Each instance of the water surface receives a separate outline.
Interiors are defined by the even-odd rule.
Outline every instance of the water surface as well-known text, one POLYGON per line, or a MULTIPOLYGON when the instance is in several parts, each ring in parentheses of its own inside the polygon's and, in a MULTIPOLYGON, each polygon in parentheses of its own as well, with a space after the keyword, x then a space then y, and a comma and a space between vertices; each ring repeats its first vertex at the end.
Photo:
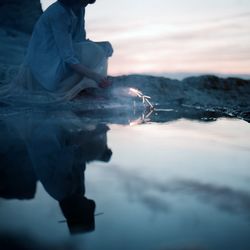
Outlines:
POLYGON ((33 116, 25 115, 9 117, 1 120, 1 143, 0 150, 1 154, 0 221, 1 242, 8 237, 16 244, 30 244, 31 247, 40 246, 63 249, 143 249, 147 250, 186 249, 250 249, 249 235, 250 231, 250 125, 242 120, 221 118, 212 122, 182 119, 159 123, 153 122, 135 126, 123 123, 119 125, 114 122, 107 123, 103 120, 77 116, 70 113, 62 116, 33 116), (71 234, 67 222, 57 201, 76 193, 94 201, 96 205, 94 221, 90 228, 81 228, 77 234, 71 234))

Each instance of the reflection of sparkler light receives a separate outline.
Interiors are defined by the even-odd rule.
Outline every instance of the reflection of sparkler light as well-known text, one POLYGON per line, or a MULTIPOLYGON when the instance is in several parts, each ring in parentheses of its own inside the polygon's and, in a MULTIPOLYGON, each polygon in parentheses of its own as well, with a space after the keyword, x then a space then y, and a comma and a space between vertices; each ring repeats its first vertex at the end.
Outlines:
POLYGON ((141 120, 139 119, 137 120, 136 120, 132 122, 129 123, 130 126, 134 126, 142 124, 141 120))
POLYGON ((152 109, 148 110, 150 109, 147 110, 143 113, 141 117, 135 120, 130 122, 129 125, 132 126, 143 124, 148 123, 146 122, 150 122, 151 118, 150 120, 150 117, 154 111, 154 109, 152 109))
POLYGON ((140 91, 136 89, 132 88, 129 89, 129 94, 133 95, 131 96, 136 96, 140 98, 141 99, 142 99, 143 104, 145 104, 151 108, 149 109, 154 109, 154 107, 150 101, 147 99, 151 99, 151 97, 150 96, 146 96, 140 91))

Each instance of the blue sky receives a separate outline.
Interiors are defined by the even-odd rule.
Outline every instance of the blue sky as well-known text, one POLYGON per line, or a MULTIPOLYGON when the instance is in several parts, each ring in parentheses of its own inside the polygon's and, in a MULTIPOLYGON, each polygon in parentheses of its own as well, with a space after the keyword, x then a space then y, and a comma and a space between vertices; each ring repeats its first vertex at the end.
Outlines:
MULTIPOLYGON (((110 60, 109 73, 115 75, 133 73, 149 73, 158 74, 183 72, 192 73, 250 74, 250 0, 185 0, 177 0, 173 1, 167 0, 150 1, 146 0, 97 0, 95 4, 87 7, 86 16, 86 26, 88 38, 98 41, 104 40, 108 40, 112 43, 115 50, 114 56, 110 60)), ((43 0, 42 3, 44 9, 54 1, 48 0, 43 0)))

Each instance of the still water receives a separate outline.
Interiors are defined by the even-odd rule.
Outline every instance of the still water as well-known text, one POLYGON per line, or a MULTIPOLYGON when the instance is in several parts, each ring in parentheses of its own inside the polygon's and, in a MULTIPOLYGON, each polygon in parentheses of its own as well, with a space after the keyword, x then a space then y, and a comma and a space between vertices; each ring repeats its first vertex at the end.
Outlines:
POLYGON ((151 122, 131 127, 128 123, 105 122, 101 119, 81 117, 68 113, 63 115, 43 116, 15 115, 1 119, 0 146, 1 165, 0 170, 0 241, 2 248, 11 245, 21 248, 39 249, 136 250, 177 250, 230 249, 245 250, 250 249, 250 128, 249 124, 241 120, 221 118, 206 122, 199 120, 177 119, 170 122, 151 122))

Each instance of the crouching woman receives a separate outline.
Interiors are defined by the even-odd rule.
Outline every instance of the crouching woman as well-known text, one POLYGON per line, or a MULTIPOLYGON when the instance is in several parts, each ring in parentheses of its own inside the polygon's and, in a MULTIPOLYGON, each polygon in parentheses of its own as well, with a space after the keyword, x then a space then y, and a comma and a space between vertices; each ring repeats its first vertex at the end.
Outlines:
POLYGON ((84 18, 85 14, 85 9, 88 4, 93 4, 96 0, 59 0, 45 10, 35 25, 24 62, 18 75, 14 81, 16 87, 32 92, 46 92, 58 99, 70 100, 77 96, 83 90, 89 88, 103 88, 107 87, 111 84, 107 79, 107 66, 108 58, 112 56, 113 50, 110 42, 94 42, 86 39, 85 24, 84 18))

